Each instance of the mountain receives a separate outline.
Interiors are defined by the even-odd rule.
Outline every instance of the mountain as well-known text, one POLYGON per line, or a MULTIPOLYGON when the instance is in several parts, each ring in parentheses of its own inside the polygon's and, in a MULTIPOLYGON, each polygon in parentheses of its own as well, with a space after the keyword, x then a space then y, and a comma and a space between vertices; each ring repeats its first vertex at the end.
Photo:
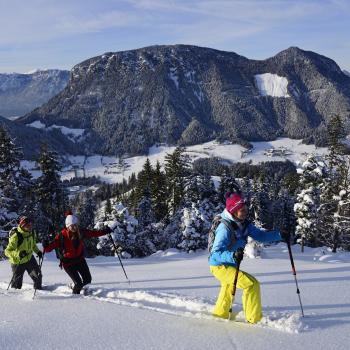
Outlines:
POLYGON ((20 74, 16 73, 8 74, 0 74, 0 115, 7 117, 21 116, 46 102, 52 97, 58 94, 67 85, 69 78, 69 71, 59 70, 39 70, 29 74, 20 74))
POLYGON ((57 151, 60 155, 71 154, 75 155, 84 153, 84 149, 79 148, 76 144, 56 129, 42 130, 15 123, 8 119, 0 116, 0 125, 5 128, 5 129, 13 140, 17 147, 21 148, 24 155, 24 159, 37 159, 41 146, 44 142, 51 149, 57 151))
POLYGON ((350 72, 346 71, 348 70, 343 70, 343 73, 350 77, 350 72))
POLYGON ((346 127, 349 128, 350 102, 350 77, 344 74, 334 61, 316 53, 292 47, 266 60, 251 60, 235 53, 187 45, 153 46, 135 50, 104 54, 87 60, 73 67, 68 85, 47 103, 24 116, 15 122, 46 127, 56 126, 86 130, 76 143, 87 151, 110 155, 146 153, 149 147, 156 143, 180 144, 189 145, 214 139, 236 141, 272 140, 281 135, 321 143, 326 124, 332 115, 338 114, 346 120, 346 127))

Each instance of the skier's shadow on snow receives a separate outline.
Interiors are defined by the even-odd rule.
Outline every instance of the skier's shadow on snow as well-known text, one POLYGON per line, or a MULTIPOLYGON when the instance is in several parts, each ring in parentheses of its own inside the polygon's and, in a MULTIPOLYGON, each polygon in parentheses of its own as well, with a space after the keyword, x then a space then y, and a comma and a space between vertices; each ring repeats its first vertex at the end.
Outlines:
MULTIPOLYGON (((213 277, 209 275, 205 275, 205 276, 182 277, 174 278, 167 278, 149 279, 145 279, 131 280, 131 285, 135 283, 142 283, 153 282, 172 281, 181 281, 185 280, 204 279, 212 279, 213 277)), ((105 281, 101 282, 96 282, 96 284, 101 285, 105 285, 122 284, 129 283, 126 281, 122 281, 114 282, 105 281)), ((207 286, 198 286, 198 288, 207 288, 207 286)), ((186 287, 189 288, 191 287, 186 287)))
MULTIPOLYGON (((306 274, 321 273, 325 273, 325 272, 329 273, 336 272, 347 272, 349 271, 348 267, 336 267, 334 268, 321 269, 303 270, 298 270, 297 268, 297 275, 306 274)), ((287 271, 267 272, 260 273, 256 273, 253 275, 257 277, 262 276, 271 276, 292 274, 291 270, 287 270, 287 271)))
MULTIPOLYGON (((307 283, 327 282, 332 281, 348 281, 349 277, 348 276, 340 277, 328 277, 312 278, 306 279, 308 278, 304 278, 299 275, 298 277, 298 281, 300 284, 307 283)), ((263 285, 273 285, 294 283, 294 281, 291 277, 291 279, 280 280, 274 281, 265 281, 259 280, 260 284, 263 285)))

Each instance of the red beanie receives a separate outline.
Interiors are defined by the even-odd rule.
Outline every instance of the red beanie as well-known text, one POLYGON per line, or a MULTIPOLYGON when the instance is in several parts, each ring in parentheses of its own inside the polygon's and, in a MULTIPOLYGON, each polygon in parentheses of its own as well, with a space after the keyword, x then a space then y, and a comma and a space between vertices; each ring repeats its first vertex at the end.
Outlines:
POLYGON ((245 199, 241 196, 236 193, 233 193, 227 197, 226 200, 226 210, 231 214, 241 209, 246 203, 245 199))
POLYGON ((21 216, 19 219, 19 224, 20 226, 24 226, 25 225, 33 222, 31 218, 26 216, 21 216))

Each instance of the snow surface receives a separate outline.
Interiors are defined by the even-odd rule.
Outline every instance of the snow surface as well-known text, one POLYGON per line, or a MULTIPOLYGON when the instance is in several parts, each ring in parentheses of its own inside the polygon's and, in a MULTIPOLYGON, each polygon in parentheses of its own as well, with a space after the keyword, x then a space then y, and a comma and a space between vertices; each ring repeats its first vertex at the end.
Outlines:
MULTIPOLYGON (((241 268, 256 277, 261 283, 264 319, 256 326, 244 323, 241 311, 238 316, 239 322, 214 319, 210 314, 218 293, 219 284, 209 272, 206 252, 191 254, 181 253, 174 249, 158 252, 148 258, 122 260, 131 281, 129 286, 115 257, 99 257, 88 260, 93 278, 89 295, 72 296, 67 286, 69 278, 58 266, 54 253, 46 254, 43 266, 44 283, 48 290, 38 291, 33 301, 32 281, 25 275, 23 290, 6 290, 11 275, 8 261, 0 261, 0 350, 49 349, 198 349, 273 350, 306 349, 310 350, 329 349, 343 350, 348 349, 348 335, 350 331, 350 305, 349 300, 350 278, 350 252, 333 254, 324 248, 313 249, 309 248, 301 255, 299 245, 292 246, 305 318, 301 318, 300 307, 286 247, 281 243, 264 249, 261 258, 255 259, 244 258, 241 268)), ((237 289, 235 311, 242 310, 241 291, 237 289)))
POLYGON ((262 96, 283 97, 291 97, 288 93, 288 82, 287 78, 278 76, 279 75, 268 73, 264 73, 266 74, 261 74, 255 75, 255 80, 258 88, 262 96))

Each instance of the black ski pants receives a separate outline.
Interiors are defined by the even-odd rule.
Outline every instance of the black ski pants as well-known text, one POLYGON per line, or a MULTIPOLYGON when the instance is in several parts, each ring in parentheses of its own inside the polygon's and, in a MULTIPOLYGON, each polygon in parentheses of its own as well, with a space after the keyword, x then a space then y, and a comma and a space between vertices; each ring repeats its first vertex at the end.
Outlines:
POLYGON ((73 281, 74 284, 73 289, 73 294, 80 294, 80 292, 84 285, 90 284, 92 279, 91 274, 89 268, 85 259, 84 259, 74 264, 63 268, 73 281))
POLYGON ((13 279, 12 277, 11 287, 17 289, 21 289, 23 281, 23 275, 26 270, 29 275, 34 283, 34 288, 37 289, 41 289, 42 287, 42 276, 39 265, 33 255, 30 260, 26 263, 18 265, 12 265, 11 263, 11 267, 13 274, 13 279))

